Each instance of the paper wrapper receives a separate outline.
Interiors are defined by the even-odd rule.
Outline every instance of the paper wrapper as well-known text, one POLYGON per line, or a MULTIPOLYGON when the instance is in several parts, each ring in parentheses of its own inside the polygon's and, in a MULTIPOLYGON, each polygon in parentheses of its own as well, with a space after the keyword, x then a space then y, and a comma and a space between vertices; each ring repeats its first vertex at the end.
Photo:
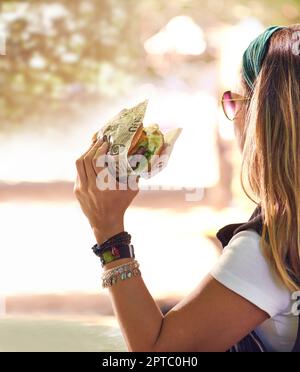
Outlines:
POLYGON ((100 137, 109 142, 109 147, 108 151, 109 157, 108 167, 110 171, 119 182, 125 181, 128 175, 138 175, 144 178, 150 178, 162 170, 167 164, 175 143, 183 128, 176 128, 164 134, 164 146, 159 157, 154 158, 154 161, 151 162, 151 171, 135 172, 131 167, 128 161, 128 153, 133 137, 142 124, 145 128, 148 125, 143 125, 144 118, 149 100, 145 100, 134 107, 120 111, 117 115, 99 130, 97 137, 100 138, 100 137))

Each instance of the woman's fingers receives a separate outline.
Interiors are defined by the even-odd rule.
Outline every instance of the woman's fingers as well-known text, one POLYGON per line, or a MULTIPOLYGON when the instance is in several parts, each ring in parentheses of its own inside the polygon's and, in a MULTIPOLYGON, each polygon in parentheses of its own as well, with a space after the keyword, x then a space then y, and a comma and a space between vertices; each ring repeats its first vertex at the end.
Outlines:
POLYGON ((83 158, 82 156, 76 161, 77 175, 77 183, 81 184, 79 185, 81 186, 85 186, 87 182, 87 177, 84 164, 83 158))
POLYGON ((85 157, 84 161, 87 177, 90 178, 90 177, 94 178, 97 176, 97 172, 94 165, 94 159, 97 152, 97 156, 104 155, 106 154, 108 147, 108 143, 101 139, 99 140, 98 140, 85 157))
POLYGON ((98 130, 93 136, 92 138, 92 142, 90 146, 80 157, 76 162, 76 166, 78 174, 78 179, 81 185, 85 185, 87 182, 87 172, 86 172, 84 159, 91 150, 95 145, 97 141, 101 141, 103 139, 97 139, 98 134, 98 130))
POLYGON ((98 131, 95 133, 94 134, 92 138, 92 143, 95 144, 97 142, 98 138, 99 131, 98 131))
POLYGON ((82 186, 86 184, 87 182, 87 175, 85 167, 84 159, 85 157, 95 145, 95 143, 92 143, 86 152, 81 155, 76 162, 76 166, 80 183, 82 186))
POLYGON ((95 173, 97 174, 106 167, 106 160, 105 155, 107 154, 108 146, 109 148, 108 142, 104 142, 104 147, 102 146, 97 149, 93 157, 92 164, 94 168, 95 173))
POLYGON ((94 140, 94 137, 99 133, 97 132, 96 132, 93 137, 92 139, 92 143, 86 152, 82 155, 83 157, 83 158, 88 155, 88 154, 95 146, 96 144, 97 146, 97 142, 101 143, 103 142, 103 138, 99 138, 98 140, 97 136, 94 140))
MULTIPOLYGON (((78 177, 81 184, 87 185, 90 180, 94 180, 97 176, 106 166, 105 162, 107 160, 105 156, 109 147, 108 142, 104 141, 103 138, 100 138, 90 146, 90 148, 80 157, 76 163, 78 172, 78 177)), ((133 190, 138 190, 138 182, 140 177, 133 176, 129 177, 127 183, 127 187, 133 190)), ((95 133, 93 139, 94 139, 97 133, 95 133)))

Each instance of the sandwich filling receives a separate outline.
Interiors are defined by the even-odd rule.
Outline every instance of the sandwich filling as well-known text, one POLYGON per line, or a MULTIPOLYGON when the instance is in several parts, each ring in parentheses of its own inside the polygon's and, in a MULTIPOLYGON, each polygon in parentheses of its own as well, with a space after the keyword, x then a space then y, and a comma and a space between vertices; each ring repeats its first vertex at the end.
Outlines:
POLYGON ((136 145, 132 148, 128 154, 128 158, 130 166, 136 173, 140 173, 146 169, 147 167, 149 172, 151 159, 155 155, 159 155, 160 152, 164 144, 164 139, 162 134, 159 129, 158 125, 154 124, 154 125, 144 128, 140 137, 136 145), (135 157, 135 155, 142 155, 142 157, 135 157))

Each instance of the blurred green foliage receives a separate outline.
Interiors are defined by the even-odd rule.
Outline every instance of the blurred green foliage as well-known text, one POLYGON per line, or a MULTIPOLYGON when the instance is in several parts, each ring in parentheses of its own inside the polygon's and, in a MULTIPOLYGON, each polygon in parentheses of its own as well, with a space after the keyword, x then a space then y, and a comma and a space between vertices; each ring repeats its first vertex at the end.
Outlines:
POLYGON ((127 92, 140 77, 146 77, 155 73, 146 63, 143 42, 164 26, 175 15, 189 15, 205 29, 226 23, 233 24, 246 17, 256 17, 265 24, 278 23, 295 23, 299 17, 300 2, 276 0, 261 1, 249 0, 240 1, 232 0, 180 0, 172 1, 150 0, 82 0, 40 1, 1 1, 0 26, 5 24, 7 36, 7 51, 5 56, 0 56, 0 123, 20 124, 24 118, 28 118, 36 112, 52 113, 57 114, 74 110, 78 104, 83 105, 87 102, 116 97, 127 92))

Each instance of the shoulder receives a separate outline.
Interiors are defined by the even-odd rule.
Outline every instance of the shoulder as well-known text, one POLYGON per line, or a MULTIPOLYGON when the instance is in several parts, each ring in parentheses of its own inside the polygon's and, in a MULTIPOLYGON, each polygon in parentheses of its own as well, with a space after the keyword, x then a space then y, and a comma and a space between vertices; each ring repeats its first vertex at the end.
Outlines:
MULTIPOLYGON (((239 245, 244 243, 248 243, 249 245, 249 241, 256 242, 256 243, 260 241, 261 237, 254 229, 248 229, 239 232, 232 237, 228 244, 224 249, 226 249, 228 246, 231 247, 232 243, 237 240, 239 241, 239 245)), ((254 245, 257 246, 257 244, 254 245)))
POLYGON ((261 237, 255 230, 249 229, 240 232, 233 236, 226 247, 225 247, 221 256, 216 264, 211 271, 211 275, 217 280, 230 289, 239 294, 265 311, 272 317, 280 313, 289 312, 291 304, 291 295, 287 288, 282 283, 272 268, 269 262, 263 253, 260 243, 261 237))

